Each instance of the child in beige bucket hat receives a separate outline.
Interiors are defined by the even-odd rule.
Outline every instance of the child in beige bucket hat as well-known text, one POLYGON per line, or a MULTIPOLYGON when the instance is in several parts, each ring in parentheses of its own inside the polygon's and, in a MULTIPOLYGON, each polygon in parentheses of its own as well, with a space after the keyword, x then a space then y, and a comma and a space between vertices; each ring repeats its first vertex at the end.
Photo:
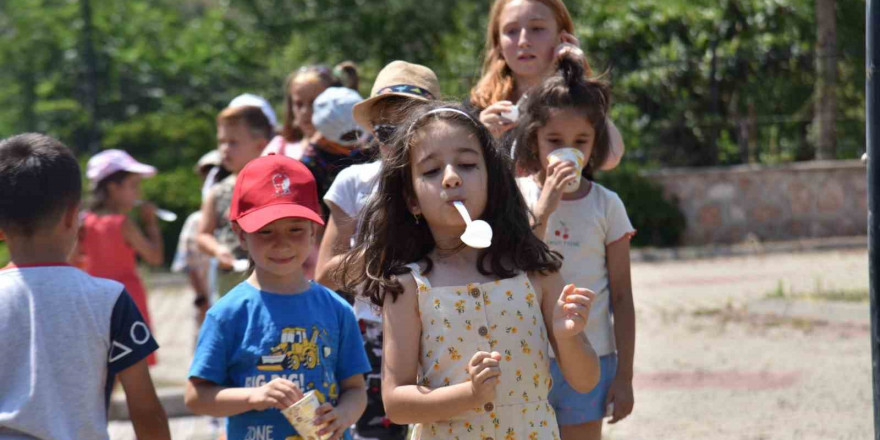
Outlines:
MULTIPOLYGON (((412 106, 440 98, 439 82, 435 73, 428 67, 403 61, 392 61, 380 71, 375 81, 369 98, 356 104, 352 110, 355 121, 373 134, 380 151, 412 106)), ((334 274, 343 253, 349 249, 352 238, 356 232, 357 217, 369 199, 375 188, 381 168, 381 160, 354 166, 342 170, 323 198, 330 211, 330 215, 321 244, 316 271, 316 280, 333 289, 341 287, 334 274)), ((367 375, 367 408, 356 425, 357 438, 368 438, 384 440, 404 440, 408 427, 392 424, 386 417, 381 398, 380 390, 382 324, 380 315, 369 304, 358 298, 354 305, 356 315, 359 321, 373 371, 367 375)))

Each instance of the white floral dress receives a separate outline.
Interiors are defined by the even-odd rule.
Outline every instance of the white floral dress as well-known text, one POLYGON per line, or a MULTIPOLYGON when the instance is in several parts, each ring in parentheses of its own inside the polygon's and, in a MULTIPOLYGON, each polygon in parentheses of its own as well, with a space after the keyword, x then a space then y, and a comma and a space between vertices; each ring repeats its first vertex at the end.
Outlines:
POLYGON ((541 296, 532 286, 526 274, 522 273, 512 278, 486 283, 452 287, 432 288, 428 280, 420 274, 419 265, 409 264, 420 294, 418 301, 422 331, 418 382, 426 387, 436 388, 468 381, 467 363, 477 351, 501 352, 501 375, 495 400, 444 422, 417 425, 413 440, 445 439, 516 440, 540 440, 559 439, 555 414, 547 399, 552 382, 549 370, 548 341, 541 309, 541 296))

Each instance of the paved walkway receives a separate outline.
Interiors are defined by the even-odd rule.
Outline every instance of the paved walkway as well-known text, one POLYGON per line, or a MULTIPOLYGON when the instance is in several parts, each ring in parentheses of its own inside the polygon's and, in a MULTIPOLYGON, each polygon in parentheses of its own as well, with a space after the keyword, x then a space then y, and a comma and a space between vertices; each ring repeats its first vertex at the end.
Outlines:
MULTIPOLYGON (((803 293, 837 290, 868 290, 867 253, 864 249, 658 262, 636 262, 632 269, 638 323, 635 377, 636 406, 633 415, 620 423, 606 428, 606 439, 864 439, 873 437, 871 363, 867 302, 856 303, 792 300, 773 294, 777 291, 803 293)), ((169 412, 180 412, 179 397, 185 378, 194 339, 190 293, 175 283, 150 289, 150 306, 156 325, 155 336, 162 346, 159 363, 152 371, 156 383, 168 397, 169 412)), ((213 430, 207 417, 173 417, 172 430, 175 439, 209 439, 213 430)), ((129 422, 111 422, 112 439, 133 439, 129 422)))

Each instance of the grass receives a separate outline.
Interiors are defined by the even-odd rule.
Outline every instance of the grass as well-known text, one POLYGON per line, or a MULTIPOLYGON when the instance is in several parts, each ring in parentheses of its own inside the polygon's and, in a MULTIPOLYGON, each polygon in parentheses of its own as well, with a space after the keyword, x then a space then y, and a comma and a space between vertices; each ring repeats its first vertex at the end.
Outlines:
POLYGON ((787 290, 783 280, 779 280, 775 289, 767 294, 766 297, 772 299, 799 300, 831 301, 842 302, 868 302, 869 298, 869 293, 867 289, 843 289, 827 288, 822 285, 821 279, 816 279, 815 285, 812 290, 804 292, 796 292, 789 286, 787 290))

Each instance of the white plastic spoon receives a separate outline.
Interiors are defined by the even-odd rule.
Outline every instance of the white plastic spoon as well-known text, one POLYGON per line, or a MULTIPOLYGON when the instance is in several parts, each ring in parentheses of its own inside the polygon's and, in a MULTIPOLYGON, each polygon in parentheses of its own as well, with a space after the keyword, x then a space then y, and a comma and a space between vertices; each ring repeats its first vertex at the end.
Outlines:
MULTIPOLYGON (((164 221, 169 222, 173 222, 177 220, 177 214, 171 211, 163 209, 156 207, 155 212, 156 217, 164 221)), ((135 203, 136 206, 140 206, 143 202, 142 200, 137 200, 135 203)))
POLYGON ((491 243, 493 232, 489 224, 482 220, 472 221, 468 212, 463 203, 456 200, 453 204, 465 221, 467 226, 465 231, 460 238, 465 244, 471 247, 480 249, 489 247, 491 243))

